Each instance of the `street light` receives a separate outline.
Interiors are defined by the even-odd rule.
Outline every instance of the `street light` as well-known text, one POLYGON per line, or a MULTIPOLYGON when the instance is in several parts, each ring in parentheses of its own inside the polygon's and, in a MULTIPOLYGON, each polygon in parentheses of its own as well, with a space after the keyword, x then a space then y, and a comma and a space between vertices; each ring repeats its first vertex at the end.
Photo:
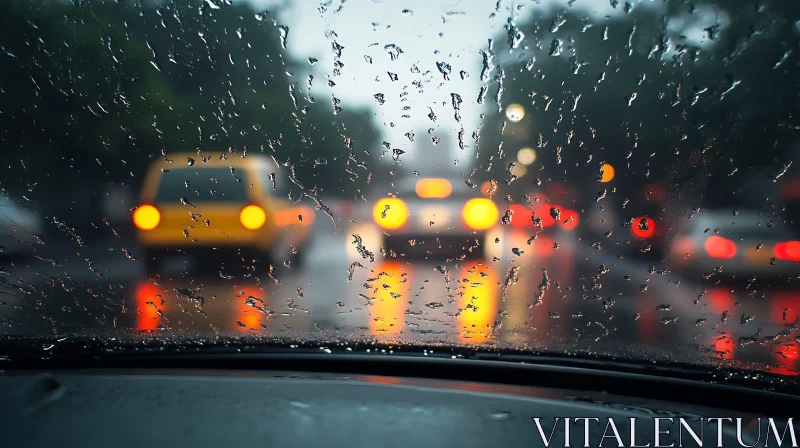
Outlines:
POLYGON ((602 174, 600 182, 605 183, 609 182, 614 179, 615 175, 615 170, 612 165, 606 163, 601 166, 602 174))
POLYGON ((524 177, 527 173, 527 168, 524 166, 518 165, 514 165, 511 169, 510 171, 512 175, 516 176, 518 178, 524 177))
POLYGON ((521 121, 525 114, 524 108, 519 104, 514 103, 508 106, 506 110, 506 115, 509 120, 515 123, 521 121))
POLYGON ((523 148, 518 151, 517 156, 517 160, 520 164, 525 165, 529 165, 533 163, 536 159, 537 155, 535 150, 531 148, 523 148))

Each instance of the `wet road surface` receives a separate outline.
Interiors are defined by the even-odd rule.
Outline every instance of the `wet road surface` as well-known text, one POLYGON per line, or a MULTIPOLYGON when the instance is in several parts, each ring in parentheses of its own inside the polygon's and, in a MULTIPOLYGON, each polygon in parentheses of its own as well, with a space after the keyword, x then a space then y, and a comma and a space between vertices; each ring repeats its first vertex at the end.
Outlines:
POLYGON ((530 234, 500 231, 487 237, 485 258, 463 260, 386 258, 380 255, 375 231, 362 225, 338 230, 322 226, 305 252, 303 264, 238 272, 202 272, 182 260, 172 261, 157 277, 146 272, 137 247, 124 238, 109 238, 80 247, 74 242, 54 248, 42 248, 35 259, 4 263, 0 278, 0 334, 58 334, 125 329, 158 332, 183 332, 190 335, 240 334, 321 339, 364 335, 375 341, 524 347, 566 346, 592 350, 612 343, 616 348, 641 344, 654 347, 680 347, 702 357, 763 362, 776 372, 790 374, 798 367, 796 289, 779 283, 761 290, 744 284, 718 284, 712 279, 678 277, 656 264, 594 247, 567 234, 543 236, 528 244, 530 234), (352 243, 354 233, 362 235, 366 247, 376 254, 374 262, 358 253, 352 243))

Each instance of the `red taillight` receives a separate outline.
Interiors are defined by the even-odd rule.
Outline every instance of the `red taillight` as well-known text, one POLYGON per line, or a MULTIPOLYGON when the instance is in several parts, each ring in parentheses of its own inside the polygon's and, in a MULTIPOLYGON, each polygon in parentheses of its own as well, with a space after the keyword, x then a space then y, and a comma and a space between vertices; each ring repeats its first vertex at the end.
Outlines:
POLYGON ((549 256, 553 254, 554 248, 554 241, 546 237, 539 237, 532 243, 532 247, 536 255, 541 256, 549 256))
POLYGON ((792 342, 786 344, 779 347, 776 351, 778 356, 783 359, 787 361, 796 361, 800 356, 800 352, 798 352, 798 346, 792 342))
POLYGON ((533 212, 521 204, 512 204, 509 208, 513 213, 511 219, 511 223, 512 227, 517 228, 523 228, 528 227, 533 225, 533 222, 531 218, 533 212))
POLYGON ((631 231, 632 235, 638 238, 645 239, 652 237, 655 233, 656 229, 655 222, 651 218, 645 217, 639 217, 635 218, 631 224, 631 231))
POLYGON ((709 256, 716 258, 733 258, 737 252, 736 244, 732 241, 723 237, 714 235, 707 239, 704 244, 705 249, 709 256))
POLYGON ((275 225, 279 227, 287 227, 292 225, 305 226, 311 225, 315 218, 313 210, 309 207, 305 206, 299 206, 276 211, 273 216, 275 225))
POLYGON ((563 228, 567 230, 571 230, 577 227, 579 222, 579 216, 577 212, 573 210, 566 210, 561 212, 561 218, 559 223, 563 228))
POLYGON ((785 260, 796 261, 800 261, 800 241, 789 241, 776 244, 773 250, 775 257, 779 259, 785 260))
POLYGON ((154 285, 148 282, 142 282, 137 285, 135 292, 135 296, 137 312, 136 319, 136 328, 139 330, 156 330, 159 324, 159 309, 162 308, 160 290, 154 285))
POLYGON ((543 203, 540 201, 534 205, 533 210, 535 214, 535 218, 541 219, 542 227, 548 227, 552 226, 556 224, 555 220, 551 214, 551 209, 560 209, 559 205, 554 205, 543 203))
POLYGON ((672 252, 673 262, 682 263, 686 257, 690 257, 694 255, 696 249, 694 240, 689 237, 677 237, 672 246, 672 252))

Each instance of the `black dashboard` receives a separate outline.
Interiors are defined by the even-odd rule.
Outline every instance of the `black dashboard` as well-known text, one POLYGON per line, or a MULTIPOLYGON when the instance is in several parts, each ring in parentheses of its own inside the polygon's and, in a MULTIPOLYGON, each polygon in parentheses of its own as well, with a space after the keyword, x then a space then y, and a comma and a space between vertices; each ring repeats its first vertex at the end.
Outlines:
POLYGON ((414 447, 543 446, 565 446, 567 436, 571 446, 584 446, 587 434, 591 446, 672 446, 697 446, 679 422, 682 418, 710 446, 716 446, 719 433, 724 447, 751 444, 758 434, 763 445, 761 417, 774 417, 781 431, 799 401, 793 396, 723 385, 558 366, 524 365, 487 361, 414 359, 420 374, 411 375, 403 357, 364 363, 360 373, 358 356, 323 355, 315 357, 261 357, 262 363, 276 368, 252 368, 257 357, 229 358, 227 369, 224 362, 216 362, 217 368, 204 368, 199 357, 170 357, 155 361, 114 368, 102 364, 44 369, 10 368, 0 373, 0 428, 5 447, 124 447, 167 446, 171 447, 270 446, 414 447), (487 366, 497 369, 493 382, 446 378, 449 370, 478 373, 487 366), (724 418, 722 433, 709 418, 724 418), (741 418, 742 430, 737 432, 736 418, 741 418), (656 424, 661 424, 656 445, 656 424))

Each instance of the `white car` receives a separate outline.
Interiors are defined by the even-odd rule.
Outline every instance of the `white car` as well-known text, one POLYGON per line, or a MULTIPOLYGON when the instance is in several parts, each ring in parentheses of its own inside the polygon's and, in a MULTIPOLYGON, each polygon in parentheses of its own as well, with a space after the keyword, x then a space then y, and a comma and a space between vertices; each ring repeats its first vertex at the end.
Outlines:
POLYGON ((769 216, 752 212, 742 212, 735 215, 730 211, 710 211, 702 212, 685 222, 671 244, 669 255, 670 266, 674 271, 691 272, 713 278, 717 275, 730 276, 734 275, 738 278, 769 277, 798 274, 800 269, 800 239, 796 232, 783 223, 769 216))
POLYGON ((369 203, 370 211, 362 210, 361 215, 371 214, 370 219, 380 230, 378 245, 397 254, 442 255, 463 255, 471 258, 484 256, 487 236, 500 222, 500 211, 493 200, 481 194, 481 188, 468 186, 462 178, 429 178, 413 177, 397 183, 397 192, 369 203))
POLYGON ((43 229, 43 221, 39 215, 29 210, 23 208, 10 198, 4 194, 0 193, 0 257, 5 256, 14 255, 29 254, 33 252, 33 247, 38 241, 38 237, 41 233, 43 229))

